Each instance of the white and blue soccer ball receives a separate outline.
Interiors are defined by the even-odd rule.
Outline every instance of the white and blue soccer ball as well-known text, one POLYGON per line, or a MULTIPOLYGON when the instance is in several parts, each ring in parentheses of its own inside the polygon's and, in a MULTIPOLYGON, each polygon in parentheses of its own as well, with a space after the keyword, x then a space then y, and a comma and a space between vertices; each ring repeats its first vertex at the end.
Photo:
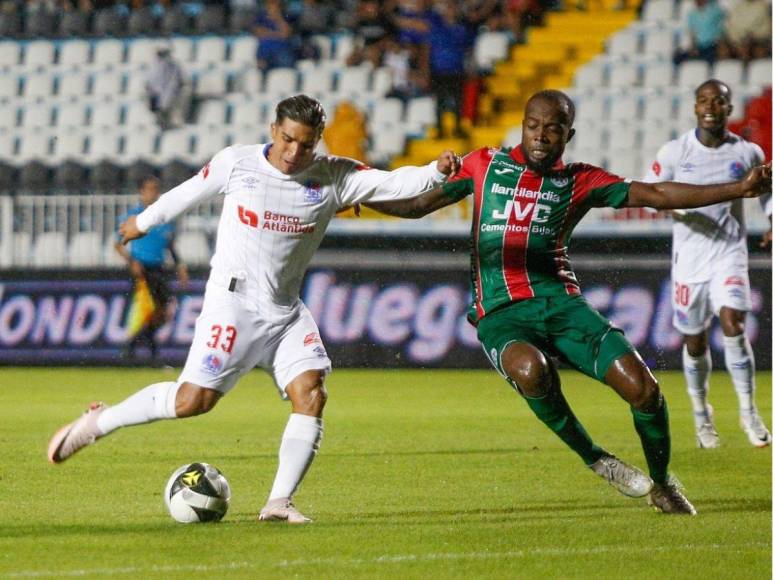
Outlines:
POLYGON ((183 465, 173 473, 166 484, 164 495, 166 505, 172 518, 181 523, 215 522, 221 520, 225 515, 228 509, 231 496, 230 486, 222 473, 216 468, 206 463, 200 462, 183 465))

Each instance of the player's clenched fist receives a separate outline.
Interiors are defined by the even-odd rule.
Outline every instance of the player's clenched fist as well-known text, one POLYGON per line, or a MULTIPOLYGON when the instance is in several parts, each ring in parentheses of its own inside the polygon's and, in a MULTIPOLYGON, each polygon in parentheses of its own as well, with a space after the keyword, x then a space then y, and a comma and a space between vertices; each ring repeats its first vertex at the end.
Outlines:
POLYGON ((744 197, 755 197, 771 191, 771 163, 763 165, 758 165, 750 170, 742 182, 744 197))
POLYGON ((133 240, 144 236, 144 232, 140 231, 136 224, 136 216, 132 215, 127 218, 128 219, 119 225, 119 232, 121 236, 121 242, 125 244, 133 240))
POLYGON ((461 170, 462 164, 461 156, 456 155, 452 150, 444 150, 439 156, 437 160, 437 170, 449 177, 453 177, 461 170))

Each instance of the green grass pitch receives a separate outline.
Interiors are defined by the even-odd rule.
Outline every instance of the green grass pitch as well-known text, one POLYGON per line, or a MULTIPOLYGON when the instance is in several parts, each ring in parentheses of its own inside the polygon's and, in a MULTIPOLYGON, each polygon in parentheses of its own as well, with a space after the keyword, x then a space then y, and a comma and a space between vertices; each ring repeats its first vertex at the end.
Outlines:
MULTIPOLYGON (((560 441, 533 417, 524 402, 492 371, 335 371, 328 381, 330 396, 321 451, 296 499, 299 507, 316 521, 308 526, 256 523, 256 514, 266 499, 274 475, 277 448, 290 406, 280 402, 268 377, 252 372, 208 416, 121 430, 59 467, 46 464, 46 441, 56 428, 75 417, 94 398, 113 404, 146 384, 176 378, 171 371, 5 368, 0 373, 0 577, 120 577, 189 578, 198 574, 229 577, 410 578, 771 578, 771 453, 750 447, 738 426, 736 399, 726 373, 714 373, 711 396, 723 445, 717 450, 696 449, 688 401, 679 372, 658 374, 671 409, 674 469, 700 513, 697 518, 666 516, 653 512, 644 501, 624 498, 586 469, 560 441), (165 481, 175 468, 192 460, 212 463, 226 474, 234 491, 230 511, 221 524, 178 525, 166 513, 162 497, 165 481)), ((604 387, 576 373, 563 372, 566 395, 594 438, 609 450, 643 467, 644 461, 627 406, 604 387)), ((759 373, 758 403, 766 418, 771 414, 770 373, 759 373)))

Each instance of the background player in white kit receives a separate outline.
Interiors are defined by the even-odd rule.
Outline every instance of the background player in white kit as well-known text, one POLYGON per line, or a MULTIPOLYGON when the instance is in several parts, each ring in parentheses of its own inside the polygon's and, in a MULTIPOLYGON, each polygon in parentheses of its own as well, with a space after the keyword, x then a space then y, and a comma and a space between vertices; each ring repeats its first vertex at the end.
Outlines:
MULTIPOLYGON (((724 335, 724 358, 739 400, 741 425, 752 445, 762 447, 770 445, 771 437, 755 406, 754 356, 745 333, 746 313, 752 308, 748 271, 748 251, 741 199, 674 213, 672 268, 674 327, 684 336, 683 355, 684 373, 693 408, 698 447, 715 449, 719 444, 719 438, 713 423, 713 410, 707 401, 709 376, 712 368, 708 330, 713 315, 717 315, 724 335)), ((707 80, 695 90, 697 127, 661 147, 644 181, 677 181, 695 184, 719 184, 739 180, 751 167, 765 162, 761 148, 728 131, 727 121, 732 111, 730 87, 718 80, 707 80)))
POLYGON ((292 410, 279 449, 279 465, 267 505, 260 511, 260 519, 303 523, 311 521, 296 509, 291 499, 315 456, 322 434, 322 412, 327 398, 323 379, 332 368, 314 320, 299 298, 300 285, 308 265, 336 211, 366 201, 385 201, 411 198, 432 189, 458 171, 461 161, 450 151, 443 152, 435 162, 423 167, 404 167, 391 172, 375 170, 347 158, 317 156, 314 151, 324 129, 325 114, 319 102, 301 94, 279 102, 271 129, 271 144, 228 147, 216 155, 197 175, 161 196, 158 201, 120 226, 124 242, 141 237, 150 227, 170 221, 195 204, 220 193, 225 197, 203 307, 184 369, 176 382, 153 383, 112 408, 95 402, 80 418, 58 430, 49 444, 48 457, 52 463, 60 463, 80 449, 119 428, 164 419, 188 417, 208 412, 236 383, 240 376, 257 366, 271 374, 282 398, 291 400, 292 410))

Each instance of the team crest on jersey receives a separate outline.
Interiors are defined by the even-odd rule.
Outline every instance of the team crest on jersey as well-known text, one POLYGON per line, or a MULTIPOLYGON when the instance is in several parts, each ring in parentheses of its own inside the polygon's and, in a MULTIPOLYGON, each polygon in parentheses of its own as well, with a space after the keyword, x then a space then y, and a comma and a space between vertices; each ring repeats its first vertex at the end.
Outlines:
POLYGON ((320 202, 322 198, 322 194, 321 185, 317 182, 312 181, 308 181, 305 185, 304 196, 304 200, 311 203, 316 203, 320 202))
POLYGON ((223 367, 223 361, 216 355, 211 353, 206 355, 202 361, 201 368, 203 371, 213 375, 217 375, 223 367))
POLYGON ((569 178, 565 176, 558 176, 552 177, 550 179, 554 186, 558 188, 563 188, 567 186, 569 182, 569 178))
POLYGON ((734 161, 730 163, 729 169, 730 177, 735 180, 739 180, 744 176, 745 170, 744 166, 738 161, 734 161))

